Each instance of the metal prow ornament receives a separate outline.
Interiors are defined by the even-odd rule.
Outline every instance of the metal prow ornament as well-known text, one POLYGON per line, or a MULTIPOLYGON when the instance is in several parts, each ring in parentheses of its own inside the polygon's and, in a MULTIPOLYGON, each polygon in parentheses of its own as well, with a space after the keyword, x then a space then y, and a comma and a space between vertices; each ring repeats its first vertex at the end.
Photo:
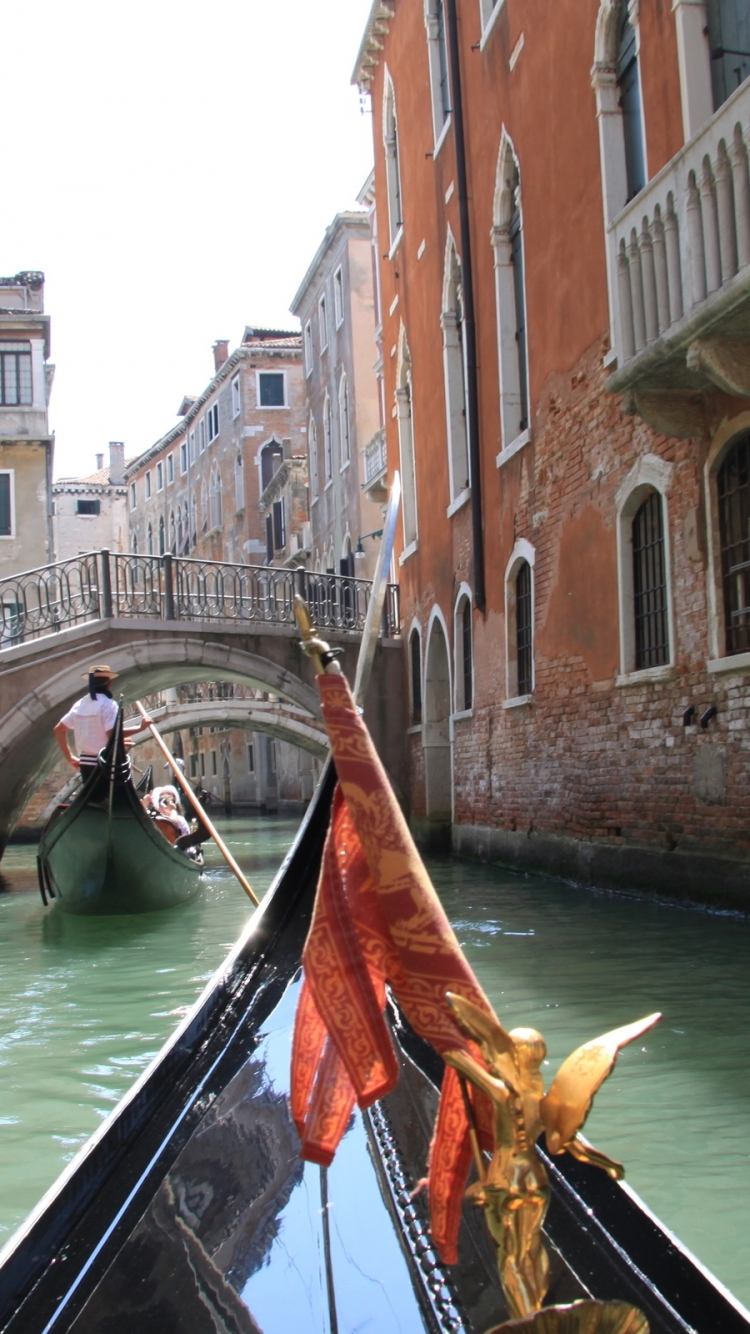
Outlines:
MULTIPOLYGON (((493 1108, 495 1149, 488 1166, 476 1150, 478 1181, 467 1190, 467 1198, 483 1208, 496 1251, 499 1275, 512 1320, 488 1333, 498 1334, 498 1330, 549 1334, 648 1334, 648 1323, 639 1311, 622 1303, 577 1302, 569 1306, 541 1309, 548 1288, 549 1262, 542 1240, 542 1229, 549 1201, 549 1183, 545 1167, 536 1149, 536 1141, 544 1130, 548 1150, 554 1155, 569 1151, 578 1159, 600 1167, 616 1180, 624 1175, 622 1166, 583 1140, 579 1135, 592 1105, 595 1093, 613 1070, 620 1049, 647 1031, 661 1016, 657 1013, 608 1033, 580 1047, 564 1061, 546 1094, 540 1068, 548 1050, 543 1038, 535 1029, 519 1028, 507 1033, 497 1019, 461 996, 445 994, 459 1029, 479 1047, 485 1066, 463 1051, 446 1052, 446 1062, 490 1099, 493 1108)), ((472 1107, 466 1094, 467 1111, 472 1107)))

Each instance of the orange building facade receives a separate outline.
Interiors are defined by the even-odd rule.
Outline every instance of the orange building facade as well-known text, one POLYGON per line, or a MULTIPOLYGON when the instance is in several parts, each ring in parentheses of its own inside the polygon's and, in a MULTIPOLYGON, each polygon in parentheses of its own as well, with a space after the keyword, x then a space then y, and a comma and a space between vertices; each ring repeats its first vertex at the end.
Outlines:
POLYGON ((402 472, 404 501, 397 554, 407 652, 412 820, 426 838, 452 839, 455 850, 591 880, 746 904, 750 839, 750 322, 750 83, 742 6, 730 1, 583 0, 559 7, 532 0, 394 0, 373 4, 354 78, 372 97, 383 382, 389 472, 402 472))

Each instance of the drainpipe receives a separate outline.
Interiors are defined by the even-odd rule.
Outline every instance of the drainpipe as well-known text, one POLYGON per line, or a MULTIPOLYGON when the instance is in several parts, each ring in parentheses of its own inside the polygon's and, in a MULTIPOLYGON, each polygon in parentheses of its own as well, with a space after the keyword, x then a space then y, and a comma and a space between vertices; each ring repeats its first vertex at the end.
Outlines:
POLYGON ((480 456, 479 413, 476 354, 476 339, 467 178, 456 0, 444 0, 447 21, 456 161, 460 235, 463 281, 467 403, 467 433, 471 483, 471 500, 474 598, 476 607, 483 613, 486 607, 480 456))

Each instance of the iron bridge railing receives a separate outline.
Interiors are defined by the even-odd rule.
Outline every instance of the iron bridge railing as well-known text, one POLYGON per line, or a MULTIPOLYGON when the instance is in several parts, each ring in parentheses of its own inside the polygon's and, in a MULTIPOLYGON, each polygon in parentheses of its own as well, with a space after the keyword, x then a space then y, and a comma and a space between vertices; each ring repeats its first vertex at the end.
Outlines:
MULTIPOLYGON (((201 621, 263 625, 294 625, 294 595, 299 592, 309 605, 318 628, 362 633, 371 592, 371 581, 352 577, 268 566, 250 566, 166 555, 156 556, 115 553, 105 550, 89 553, 0 580, 0 650, 55 633, 64 628, 103 618, 151 618, 169 621, 201 621)), ((400 633, 399 588, 394 584, 388 584, 380 634, 394 637, 400 633)))

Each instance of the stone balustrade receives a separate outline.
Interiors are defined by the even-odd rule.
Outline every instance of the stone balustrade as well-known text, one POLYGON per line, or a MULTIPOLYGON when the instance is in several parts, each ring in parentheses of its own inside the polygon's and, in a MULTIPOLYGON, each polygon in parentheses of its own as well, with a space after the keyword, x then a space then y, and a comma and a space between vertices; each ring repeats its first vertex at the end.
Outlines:
POLYGON ((365 486, 376 479, 387 468, 387 453, 385 432, 382 428, 372 438, 365 447, 364 453, 365 459, 365 486))
POLYGON ((617 279, 613 296, 616 306, 613 322, 618 368, 613 389, 622 387, 630 364, 641 360, 642 354, 666 339, 673 348, 684 328, 689 342, 714 331, 717 317, 744 301, 746 280, 750 280, 750 176, 747 157, 750 144, 750 83, 745 83, 685 146, 622 211, 609 227, 610 260, 617 279))

